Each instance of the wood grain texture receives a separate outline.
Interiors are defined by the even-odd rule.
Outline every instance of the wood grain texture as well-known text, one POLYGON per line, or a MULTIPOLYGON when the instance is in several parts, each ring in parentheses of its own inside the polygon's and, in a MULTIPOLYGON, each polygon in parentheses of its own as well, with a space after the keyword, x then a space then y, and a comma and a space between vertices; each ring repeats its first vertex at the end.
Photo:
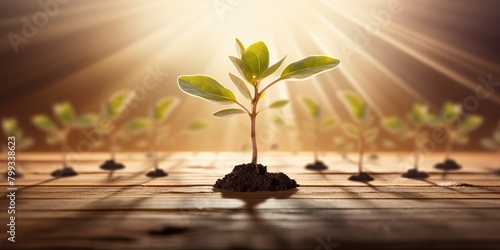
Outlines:
MULTIPOLYGON (((80 175, 69 178, 53 178, 48 174, 58 167, 59 155, 38 153, 20 155, 18 166, 24 177, 16 180, 16 244, 1 238, 0 249, 319 249, 500 249, 500 177, 496 173, 500 162, 497 156, 488 154, 457 154, 456 159, 464 169, 444 173, 433 168, 433 164, 442 160, 442 155, 427 155, 421 169, 431 174, 427 180, 409 180, 399 176, 410 166, 405 159, 410 153, 380 154, 377 161, 367 161, 366 169, 376 180, 369 183, 350 182, 346 179, 357 170, 353 160, 344 160, 334 154, 323 154, 322 159, 331 168, 320 173, 307 171, 303 167, 313 159, 309 152, 289 153, 263 153, 261 161, 267 163, 269 171, 283 171, 302 185, 297 190, 282 192, 238 193, 215 190, 210 185, 232 170, 232 166, 248 161, 248 154, 242 153, 181 152, 162 155, 161 167, 169 173, 169 177, 152 179, 144 175, 152 166, 146 154, 134 153, 121 154, 117 158, 127 166, 124 170, 109 172, 100 170, 98 166, 108 155, 98 153, 72 157, 72 165, 80 175)), ((1 183, 0 224, 8 224, 6 191, 7 185, 6 180, 1 183)))

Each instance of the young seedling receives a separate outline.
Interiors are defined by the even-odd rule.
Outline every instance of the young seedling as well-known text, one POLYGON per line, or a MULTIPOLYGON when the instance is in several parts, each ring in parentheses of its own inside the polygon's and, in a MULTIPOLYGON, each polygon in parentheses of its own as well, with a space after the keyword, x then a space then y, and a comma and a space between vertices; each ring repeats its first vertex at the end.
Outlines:
POLYGON ((466 145, 469 140, 468 133, 469 133, 479 127, 483 122, 483 118, 478 115, 464 115, 461 105, 448 102, 443 105, 440 116, 430 115, 428 121, 431 126, 442 129, 446 135, 447 141, 446 140, 445 159, 444 163, 439 163, 434 168, 447 171, 450 170, 457 170, 462 167, 454 161, 451 157, 452 148, 453 144, 466 145))
MULTIPOLYGON (((98 126, 97 128, 103 136, 108 138, 109 147, 111 158, 100 165, 101 169, 109 171, 113 171, 125 168, 123 164, 116 162, 117 141, 120 136, 120 132, 117 128, 117 121, 122 115, 126 109, 127 103, 131 98, 131 94, 125 91, 121 91, 112 95, 110 99, 105 104, 103 109, 103 113, 101 119, 108 122, 101 122, 97 124, 98 126)), ((98 147, 102 147, 102 140, 93 146, 98 147)))
POLYGON ((353 144, 349 143, 344 137, 335 137, 333 140, 334 146, 337 152, 341 155, 342 159, 346 160, 347 158, 347 153, 351 151, 355 148, 353 144))
POLYGON ((308 115, 313 119, 313 125, 309 127, 309 131, 312 133, 313 139, 313 143, 314 163, 306 165, 306 169, 314 170, 319 171, 325 170, 328 168, 323 162, 319 160, 319 151, 318 146, 319 142, 319 138, 321 134, 329 129, 333 128, 336 123, 336 119, 333 117, 329 117, 323 118, 321 107, 315 101, 308 97, 304 97, 301 99, 304 107, 307 111, 308 115))
POLYGON ((358 174, 350 177, 348 180, 366 182, 374 180, 368 173, 363 172, 363 160, 365 148, 367 144, 374 141, 377 136, 379 131, 378 128, 370 128, 369 126, 374 120, 372 115, 365 102, 355 93, 348 91, 340 92, 340 97, 343 103, 350 113, 355 123, 355 124, 348 123, 344 125, 344 129, 347 134, 358 141, 359 154, 358 167, 358 174))
MULTIPOLYGON (((213 187, 237 191, 273 191, 291 189, 297 187, 296 181, 289 179, 284 173, 268 173, 265 166, 258 164, 258 154, 256 132, 256 124, 258 115, 263 111, 258 109, 259 103, 268 89, 280 81, 289 80, 302 80, 320 73, 336 68, 339 64, 339 60, 325 56, 310 56, 289 65, 283 70, 278 78, 263 87, 263 81, 277 70, 283 62, 285 58, 270 66, 268 49, 265 43, 260 41, 245 47, 240 40, 236 39, 239 57, 230 56, 230 60, 233 62, 243 79, 230 73, 230 78, 244 98, 248 101, 248 106, 243 105, 230 90, 221 85, 217 80, 205 75, 183 75, 178 78, 178 83, 181 90, 187 94, 220 104, 236 104, 239 108, 224 109, 213 114, 217 117, 225 117, 242 114, 248 115, 250 122, 250 136, 252 144, 252 154, 251 163, 236 166, 231 174, 227 175, 224 179, 217 181, 213 187), (246 84, 250 84, 251 92, 246 84)), ((287 104, 288 100, 280 100, 271 104, 268 108, 280 108, 287 104)))
POLYGON ((428 174, 422 171, 419 171, 420 151, 420 146, 423 141, 428 137, 428 133, 425 131, 423 129, 427 122, 428 118, 428 110, 426 106, 418 104, 415 104, 410 112, 407 117, 407 122, 404 121, 397 117, 392 117, 386 118, 382 120, 382 125, 386 130, 395 135, 402 140, 412 140, 414 149, 414 157, 413 168, 408 170, 407 172, 402 175, 402 177, 409 178, 427 178, 428 174))
POLYGON ((75 129, 82 129, 94 125, 97 121, 97 116, 93 114, 86 114, 79 116, 76 115, 72 106, 69 102, 62 102, 64 103, 55 104, 53 107, 54 114, 61 126, 59 127, 52 119, 45 115, 37 115, 32 118, 33 124, 47 134, 46 142, 49 144, 61 144, 62 160, 62 169, 55 170, 51 175, 55 177, 68 177, 77 175, 77 172, 73 168, 68 165, 68 137, 71 131, 75 129))
MULTIPOLYGON (((493 130, 492 137, 488 138, 483 138, 480 142, 482 146, 486 149, 497 153, 500 158, 500 120, 497 127, 494 131, 493 130)), ((497 170, 497 175, 500 175, 500 170, 497 170)))
POLYGON ((146 175, 153 178, 160 177, 164 177, 168 175, 164 170, 159 168, 158 152, 161 141, 165 140, 169 129, 168 125, 164 124, 166 120, 176 106, 179 102, 178 98, 170 97, 166 97, 157 102, 153 108, 150 118, 149 127, 149 135, 147 140, 149 145, 151 146, 150 152, 152 153, 154 170, 148 172, 146 175))
MULTIPOLYGON (((25 150, 32 146, 34 142, 33 138, 25 136, 22 129, 18 125, 16 118, 8 118, 6 119, 2 119, 2 128, 5 136, 6 136, 8 145, 7 150, 12 151, 16 153, 14 156, 16 160, 18 167, 20 162, 19 156, 21 151, 25 150), (15 150, 9 150, 13 148, 15 150)), ((18 178, 22 177, 22 174, 16 171, 16 166, 9 163, 8 166, 8 170, 5 175, 7 177, 18 178)))

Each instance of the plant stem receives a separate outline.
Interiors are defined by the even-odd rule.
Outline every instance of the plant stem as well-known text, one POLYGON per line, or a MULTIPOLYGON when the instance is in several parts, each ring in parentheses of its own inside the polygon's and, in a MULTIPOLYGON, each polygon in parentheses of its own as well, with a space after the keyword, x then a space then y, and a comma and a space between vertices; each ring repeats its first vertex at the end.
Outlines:
POLYGON ((256 136, 256 125, 257 109, 257 105, 260 98, 260 95, 258 89, 258 84, 254 85, 254 98, 252 102, 252 109, 250 114, 251 126, 251 130, 252 150, 252 161, 251 163, 257 167, 258 153, 257 141, 256 136))
POLYGON ((157 170, 159 169, 159 165, 157 152, 158 148, 158 137, 156 136, 158 127, 156 124, 153 124, 153 130, 151 134, 153 138, 153 149, 152 147, 153 161, 154 169, 157 170))
POLYGON ((60 135, 61 141, 61 149, 63 157, 62 158, 62 162, 63 168, 68 166, 67 154, 67 150, 68 146, 67 145, 67 141, 68 129, 66 128, 64 128, 60 135))
POLYGON ((418 172, 419 164, 420 157, 418 144, 417 139, 418 138, 415 138, 414 145, 415 146, 414 151, 414 170, 418 172))
POLYGON ((452 149, 452 146, 454 138, 454 134, 448 129, 447 128, 448 139, 446 145, 445 154, 445 158, 446 160, 450 160, 451 153, 452 149))
POLYGON ((358 168, 358 172, 360 175, 363 171, 363 167, 364 149, 364 131, 360 126, 359 133, 360 131, 359 144, 359 153, 358 168))
POLYGON ((319 160, 318 151, 318 139, 320 131, 319 124, 319 117, 318 117, 316 118, 315 119, 315 128, 313 142, 314 160, 314 162, 318 162, 319 160))
POLYGON ((111 159, 113 161, 115 161, 116 150, 115 149, 116 140, 116 136, 113 132, 110 137, 110 143, 111 159))

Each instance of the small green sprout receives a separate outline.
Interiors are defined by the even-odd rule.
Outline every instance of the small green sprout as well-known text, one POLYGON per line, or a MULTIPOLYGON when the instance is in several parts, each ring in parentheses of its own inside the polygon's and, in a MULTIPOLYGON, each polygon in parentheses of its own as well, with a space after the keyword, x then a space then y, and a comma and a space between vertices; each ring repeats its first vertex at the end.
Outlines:
POLYGON ((79 116, 76 115, 72 106, 69 102, 54 104, 53 109, 54 114, 61 126, 59 127, 52 119, 45 115, 35 115, 32 119, 33 124, 47 134, 46 141, 49 144, 61 144, 61 151, 63 155, 62 163, 63 169, 54 171, 52 175, 56 177, 62 177, 78 175, 72 168, 68 166, 68 137, 71 131, 75 129, 81 129, 92 126, 97 122, 97 116, 89 113, 79 116))
POLYGON ((483 122, 483 118, 478 115, 464 115, 461 104, 450 103, 452 102, 446 102, 442 108, 440 116, 432 115, 429 116, 428 122, 430 126, 443 129, 447 137, 445 153, 445 163, 436 165, 436 168, 446 170, 455 170, 461 168, 456 162, 451 159, 452 148, 453 144, 466 145, 469 141, 468 134, 480 126, 483 122))
POLYGON ((483 138, 480 142, 482 146, 486 149, 491 151, 496 152, 500 155, 500 121, 499 121, 496 129, 493 131, 492 136, 493 137, 487 138, 483 138))
POLYGON ((425 178, 429 176, 427 174, 418 170, 420 157, 420 145, 426 140, 428 136, 428 132, 423 130, 429 118, 428 109, 426 106, 419 104, 415 104, 410 112, 407 117, 407 122, 397 117, 391 117, 383 119, 381 123, 384 128, 391 133, 397 136, 402 140, 412 140, 414 148, 414 156, 413 169, 410 169, 407 173, 403 174, 403 177, 412 178, 425 178))
MULTIPOLYGON (((269 66, 270 60, 268 48, 264 42, 260 41, 249 46, 245 47, 240 40, 236 39, 239 57, 229 57, 239 72, 242 78, 230 73, 229 77, 243 97, 248 101, 249 107, 245 107, 235 96, 231 91, 223 86, 216 80, 208 76, 202 75, 183 75, 178 78, 178 83, 181 90, 187 94, 220 104, 234 104, 240 107, 238 108, 225 109, 212 114, 217 117, 227 117, 242 114, 247 114, 250 119, 251 128, 250 135, 252 143, 252 158, 251 162, 258 170, 257 161, 258 155, 256 133, 256 122, 258 114, 264 109, 258 110, 258 105, 269 88, 280 81, 289 80, 302 80, 335 68, 339 65, 340 61, 331 57, 323 56, 310 56, 289 65, 282 71, 279 77, 262 88, 263 81, 277 71, 285 59, 285 57, 273 65, 269 66), (251 91, 248 89, 247 84, 251 86, 251 91)), ((287 104, 288 100, 278 100, 266 108, 280 108, 287 104)))
POLYGON ((340 93, 340 97, 344 105, 348 110, 355 123, 355 124, 346 123, 343 127, 347 135, 357 140, 358 142, 359 153, 358 168, 358 175, 354 175, 349 178, 349 180, 358 181, 370 181, 374 179, 366 173, 363 172, 363 160, 365 148, 367 144, 374 141, 379 132, 378 128, 370 128, 369 126, 374 120, 372 115, 365 102, 356 94, 350 91, 345 91, 340 93))
POLYGON ((318 146, 321 133, 333 128, 336 125, 337 119, 333 117, 323 117, 323 113, 320 105, 310 98, 308 97, 303 97, 301 100, 304 107, 310 117, 313 121, 312 125, 308 127, 309 132, 311 132, 313 139, 314 164, 309 164, 305 167, 309 169, 322 170, 327 168, 319 159, 319 151, 318 146))

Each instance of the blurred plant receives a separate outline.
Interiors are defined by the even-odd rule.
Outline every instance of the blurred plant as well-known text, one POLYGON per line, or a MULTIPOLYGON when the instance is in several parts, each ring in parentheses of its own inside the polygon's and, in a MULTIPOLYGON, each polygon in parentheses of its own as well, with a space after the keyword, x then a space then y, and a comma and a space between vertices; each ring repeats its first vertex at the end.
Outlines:
MULTIPOLYGON (((16 162, 19 167, 20 160, 19 158, 20 152, 29 148, 34 144, 34 138, 25 136, 23 130, 19 127, 16 118, 6 118, 2 120, 2 127, 4 134, 7 138, 14 137, 14 147, 16 151, 16 162)), ((6 174, 6 176, 9 176, 9 173, 14 173, 18 177, 22 177, 22 174, 16 171, 17 166, 11 166, 14 170, 10 172, 11 167, 9 163, 9 170, 6 174)))
POLYGON ((492 136, 493 137, 487 138, 483 138, 480 142, 482 146, 486 149, 497 153, 500 154, 500 121, 499 121, 496 129, 493 131, 492 136))
POLYGON ((373 117, 365 102, 356 94, 350 91, 345 91, 340 93, 340 97, 344 105, 349 111, 351 116, 356 124, 345 123, 343 127, 347 135, 357 140, 358 142, 359 153, 358 168, 358 175, 354 175, 349 178, 349 180, 358 181, 370 181, 374 179, 371 176, 363 172, 363 159, 365 148, 369 143, 374 141, 379 132, 378 128, 372 128, 368 127, 373 123, 373 117))
POLYGON ((483 118, 478 115, 468 115, 464 117, 463 111, 461 105, 449 102, 446 102, 442 108, 440 116, 430 115, 428 121, 432 127, 441 128, 443 129, 447 136, 447 140, 445 152, 445 162, 442 164, 437 164, 435 168, 446 170, 455 170, 461 168, 451 157, 452 148, 453 144, 466 145, 469 141, 468 133, 469 133, 479 127, 483 122, 483 118))
POLYGON ((386 130, 395 135, 402 140, 412 140, 414 148, 414 156, 413 169, 409 169, 407 173, 403 174, 403 177, 412 178, 427 178, 428 176, 425 172, 421 172, 418 170, 420 158, 420 145, 428 136, 428 132, 424 131, 423 130, 429 118, 428 110, 426 106, 419 104, 415 104, 410 112, 407 116, 407 122, 404 121, 397 117, 391 117, 383 119, 381 123, 386 130))
MULTIPOLYGON (((240 57, 236 57, 230 56, 230 59, 234 64, 244 80, 230 73, 229 76, 243 97, 247 99, 250 105, 248 109, 238 101, 232 92, 228 89, 222 86, 219 82, 212 78, 204 75, 186 75, 178 77, 178 83, 181 90, 187 94, 220 104, 237 104, 240 108, 225 109, 212 114, 217 117, 227 117, 240 114, 247 114, 250 119, 251 128, 252 154, 252 159, 251 163, 258 169, 257 162, 258 153, 256 135, 256 119, 262 110, 258 110, 258 105, 264 96, 268 88, 281 81, 286 80, 301 80, 326 71, 336 68, 339 64, 339 60, 325 56, 310 56, 289 65, 283 70, 279 78, 262 88, 260 87, 263 80, 274 73, 281 65, 285 58, 282 59, 273 65, 269 67, 269 54, 268 49, 264 42, 260 41, 253 44, 246 48, 243 45, 240 40, 236 39, 238 52, 240 57), (253 88, 251 93, 246 84, 248 84, 253 88)), ((268 108, 280 108, 287 104, 288 100, 280 100, 271 104, 268 108)))
POLYGON ((308 97, 303 97, 301 100, 304 108, 307 112, 310 117, 313 121, 312 125, 308 125, 308 131, 312 134, 313 138, 313 142, 314 164, 308 164, 305 168, 316 170, 323 170, 328 168, 324 163, 319 160, 319 151, 318 147, 320 134, 328 130, 333 128, 336 124, 336 118, 330 117, 323 118, 321 107, 315 101, 308 97))
POLYGON ((336 151, 340 154, 343 159, 347 159, 347 152, 349 152, 353 150, 355 148, 353 144, 348 142, 344 137, 338 136, 333 139, 333 141, 336 151))
MULTIPOLYGON (((99 123, 97 128, 104 136, 109 138, 109 148, 111 156, 110 161, 115 162, 116 156, 116 143, 119 136, 119 132, 116 128, 116 123, 119 117, 122 115, 126 108, 127 104, 131 97, 131 93, 126 91, 119 91, 112 95, 110 99, 105 104, 103 109, 102 118, 104 120, 108 120, 108 123, 99 123)), ((103 146, 100 144, 96 145, 96 147, 103 146)))
POLYGON ((15 137, 16 147, 16 151, 19 153, 20 150, 24 150, 29 148, 34 144, 34 140, 32 137, 28 137, 24 135, 24 131, 18 126, 18 121, 14 118, 4 118, 6 119, 2 119, 2 128, 5 136, 8 137, 15 137))
POLYGON ((97 122, 97 116, 89 113, 79 116, 76 115, 72 106, 69 102, 54 104, 53 109, 54 114, 61 126, 59 127, 52 119, 45 115, 35 115, 32 119, 33 124, 47 134, 46 141, 49 145, 59 144, 61 145, 62 159, 62 169, 54 171, 52 175, 56 177, 76 176, 78 174, 69 166, 67 157, 68 153, 68 137, 71 131, 75 129, 81 129, 92 126, 97 122))
POLYGON ((141 145, 150 145, 150 151, 153 158, 153 162, 154 170, 147 173, 147 176, 152 177, 161 177, 169 175, 166 172, 159 168, 158 152, 161 141, 165 141, 166 138, 169 133, 169 126, 165 124, 166 120, 176 106, 178 105, 179 101, 176 97, 165 97, 157 102, 153 108, 151 113, 150 118, 147 122, 142 123, 144 127, 137 127, 139 133, 143 128, 148 128, 148 137, 144 140, 142 140, 138 143, 141 145))

